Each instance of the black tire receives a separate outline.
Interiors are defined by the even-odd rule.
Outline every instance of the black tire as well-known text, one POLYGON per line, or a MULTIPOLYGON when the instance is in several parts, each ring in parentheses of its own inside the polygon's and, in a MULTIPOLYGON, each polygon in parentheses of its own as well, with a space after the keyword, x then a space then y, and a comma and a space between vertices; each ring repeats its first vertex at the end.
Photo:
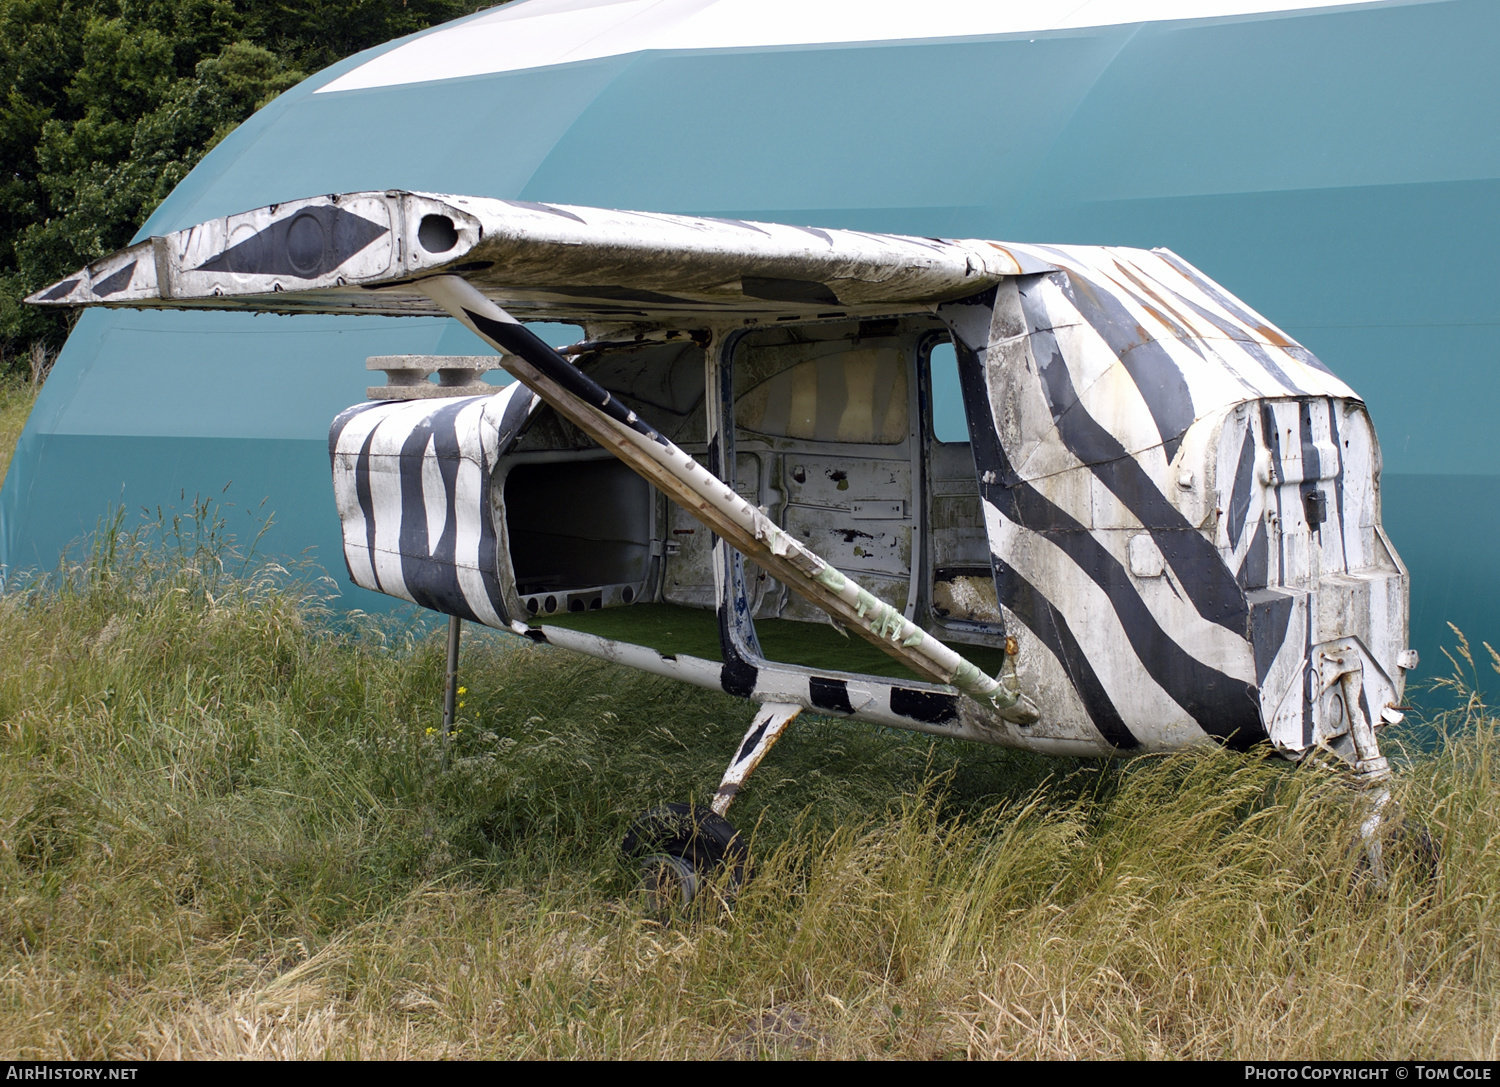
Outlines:
POLYGON ((1426 826, 1404 818, 1392 833, 1387 847, 1393 860, 1406 870, 1412 879, 1420 884, 1435 885, 1439 881, 1441 852, 1439 845, 1426 826))
POLYGON ((689 904, 699 888, 716 879, 727 869, 724 885, 731 893, 743 883, 748 867, 748 850, 743 838, 729 822, 709 809, 681 803, 672 803, 646 812, 635 821, 622 842, 623 853, 641 863, 646 894, 657 904, 664 904, 670 879, 666 877, 673 866, 663 864, 667 857, 684 862, 696 878, 687 878, 685 872, 677 884, 682 906, 689 904))
POLYGON ((1441 847, 1427 827, 1412 820, 1405 818, 1383 830, 1379 840, 1381 856, 1381 877, 1375 881, 1368 846, 1359 845, 1360 855, 1355 865, 1354 886, 1362 890, 1373 881, 1383 890, 1393 875, 1400 872, 1415 885, 1433 892, 1438 888, 1441 871, 1441 847))

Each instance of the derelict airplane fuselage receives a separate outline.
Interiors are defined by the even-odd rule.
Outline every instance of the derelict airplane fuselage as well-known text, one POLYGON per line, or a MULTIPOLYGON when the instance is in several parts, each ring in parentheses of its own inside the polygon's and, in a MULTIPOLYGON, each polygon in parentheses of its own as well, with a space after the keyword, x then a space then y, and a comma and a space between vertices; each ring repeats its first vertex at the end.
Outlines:
POLYGON ((1056 754, 1129 755, 1216 743, 1266 745, 1290 760, 1326 750, 1372 782, 1388 774, 1374 731, 1401 718, 1408 616, 1407 573, 1379 523, 1379 448, 1362 400, 1305 348, 1170 251, 945 240, 396 191, 343 194, 272 205, 136 244, 29 298, 36 304, 454 316, 501 353, 499 358, 401 356, 370 359, 390 380, 332 422, 330 449, 347 566, 355 583, 440 612, 753 700, 762 705, 713 802, 719 816, 781 731, 802 710, 1056 754), (581 324, 586 339, 559 354, 520 323, 543 319, 581 324), (478 375, 496 361, 519 380, 497 391, 478 375), (864 654, 840 630, 884 652, 864 654))

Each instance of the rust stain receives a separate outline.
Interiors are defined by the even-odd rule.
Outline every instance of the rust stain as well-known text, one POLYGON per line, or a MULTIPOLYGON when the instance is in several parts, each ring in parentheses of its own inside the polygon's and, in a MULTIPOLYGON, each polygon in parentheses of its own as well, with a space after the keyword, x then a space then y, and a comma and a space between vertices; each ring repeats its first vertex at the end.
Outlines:
POLYGON ((1133 284, 1148 297, 1156 302, 1170 315, 1171 319, 1164 319, 1163 315, 1139 297, 1135 296, 1138 302, 1166 327, 1173 327, 1185 338, 1204 338, 1203 332, 1196 329, 1193 315, 1183 313, 1149 284, 1116 258, 1111 257, 1111 262, 1123 278, 1133 284))
POLYGON ((1149 303, 1142 302, 1142 307, 1152 318, 1164 326, 1169 327, 1174 327, 1177 323, 1169 320, 1165 314, 1149 303))
MULTIPOLYGON (((1257 334, 1274 346, 1284 349, 1297 345, 1277 329, 1264 322, 1246 323, 1252 332, 1257 334)), ((1162 259, 1163 264, 1193 285, 1195 289, 1202 290, 1201 284, 1197 281, 1182 268, 1172 262, 1162 259)))
POLYGON ((987 243, 992 248, 1004 255, 1012 263, 1014 270, 1011 274, 1020 274, 1021 269, 1021 265, 1019 261, 1006 247, 992 241, 987 243))
MULTIPOLYGON (((1086 295, 1090 302, 1103 313, 1107 311, 1093 285, 1084 275, 1070 273, 1068 278, 1070 283, 1082 294, 1086 295)), ((1135 325, 1136 342, 1118 353, 1122 356, 1135 348, 1151 340, 1151 336, 1141 326, 1135 325)))
POLYGON ((1265 324, 1259 324, 1252 326, 1256 332, 1277 347, 1286 348, 1293 346, 1293 342, 1273 327, 1265 324))

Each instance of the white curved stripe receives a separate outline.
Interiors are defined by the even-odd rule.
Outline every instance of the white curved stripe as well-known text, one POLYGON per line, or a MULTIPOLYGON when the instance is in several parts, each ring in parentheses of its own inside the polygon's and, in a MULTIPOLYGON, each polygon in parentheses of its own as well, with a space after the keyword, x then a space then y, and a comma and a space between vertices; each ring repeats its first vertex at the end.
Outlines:
POLYGON ((499 73, 655 50, 739 49, 838 43, 942 39, 1066 31, 1155 21, 1211 19, 1231 16, 1349 6, 1366 0, 931 0, 915 5, 906 0, 606 0, 592 3, 575 0, 530 0, 430 33, 376 57, 320 89, 327 93, 499 73))
POLYGON ((1204 739, 1205 733, 1182 707, 1146 672, 1108 597, 1065 553, 1043 535, 1018 526, 987 501, 983 503, 991 546, 1022 579, 1045 588, 1045 595, 1064 618, 1126 726, 1148 749, 1178 746, 1204 739))
POLYGON ((1264 520, 1267 491, 1257 472, 1252 468, 1247 507, 1237 536, 1230 538, 1230 512, 1232 508, 1239 464, 1247 436, 1253 448, 1254 463, 1259 464, 1262 458, 1258 414, 1245 413, 1225 419, 1214 459, 1215 485, 1214 499, 1220 512, 1216 545, 1227 566, 1236 573, 1242 568, 1258 526, 1264 520))
POLYGON ((336 442, 333 464, 333 479, 337 510, 341 521, 344 551, 352 580, 361 587, 378 591, 374 574, 373 559, 368 546, 368 525, 358 498, 357 463, 364 441, 384 416, 380 408, 374 408, 356 414, 341 430, 336 442))
MULTIPOLYGON (((1204 618, 1188 598, 1180 576, 1168 564, 1165 573, 1158 577, 1133 579, 1138 593, 1160 626, 1187 654, 1206 666, 1250 684, 1256 683, 1252 648, 1247 641, 1224 627, 1204 618)), ((1144 532, 1139 529, 1114 529, 1092 532, 1093 538, 1126 569, 1130 570, 1129 539, 1144 532)), ((1101 486, 1095 494, 1101 519, 1110 519, 1108 523, 1122 524, 1135 516, 1110 492, 1101 486)))
POLYGON ((435 435, 430 435, 423 457, 421 479, 426 526, 428 556, 433 555, 447 523, 447 493, 435 449, 435 435))
POLYGON ((456 415, 454 422, 461 454, 455 481, 455 508, 456 528, 455 565, 459 588, 474 614, 484 624, 493 627, 504 626, 488 595, 479 565, 481 541, 484 527, 482 519, 492 516, 486 487, 491 474, 484 447, 495 444, 489 437, 486 412, 491 397, 468 402, 456 415))
POLYGON ((404 580, 400 540, 404 512, 401 489, 400 453, 413 428, 432 408, 431 401, 404 402, 382 415, 381 423, 374 429, 370 450, 369 485, 373 507, 376 511, 374 565, 383 592, 416 602, 404 580))
MULTIPOLYGON (((1045 314, 1044 327, 1051 330, 1058 341, 1069 364, 1070 378, 1075 392, 1082 393, 1112 366, 1118 363, 1118 358, 1068 298, 1057 275, 1044 278, 1025 289, 1027 306, 1034 312, 1039 309, 1045 314)), ((1048 360, 1037 358, 1038 366, 1045 366, 1048 360)), ((1075 279, 1070 285, 1076 289, 1079 284, 1075 279)), ((1090 286, 1084 282, 1083 286, 1086 291, 1090 286)))
MULTIPOLYGON (((1061 354, 1061 361, 1034 357, 1039 383, 1046 366, 1065 365, 1077 400, 1061 418, 1066 421, 1069 412, 1084 411, 1111 434, 1140 464, 1160 491, 1167 489, 1169 471, 1161 434, 1136 382, 1104 339, 1080 314, 1055 283, 1044 281, 1029 299, 1043 303, 1061 354)), ((1037 443, 1017 470, 1023 479, 1040 480, 1066 472, 1081 463, 1059 438, 1048 438, 1058 430, 1049 412, 1038 420, 1046 429, 1024 437, 1037 443)), ((1086 524, 1094 523, 1085 506, 1076 506, 1068 512, 1086 524)), ((1171 342, 1162 343, 1170 350, 1171 342)))
MULTIPOLYGON (((1191 602, 1178 574, 1168 565, 1165 576, 1135 580, 1136 591, 1162 628, 1190 655, 1206 666, 1249 683, 1255 682, 1253 657, 1249 645, 1226 628, 1203 617, 1191 602)), ((1047 500, 1091 530, 1091 537, 1125 569, 1130 569, 1129 538, 1148 533, 1138 526, 1140 519, 1085 467, 1080 466, 1032 484, 1047 500)), ((995 553, 1010 561, 1006 542, 990 534, 990 546, 995 553)), ((1074 577, 1088 577, 1074 567, 1074 577)))

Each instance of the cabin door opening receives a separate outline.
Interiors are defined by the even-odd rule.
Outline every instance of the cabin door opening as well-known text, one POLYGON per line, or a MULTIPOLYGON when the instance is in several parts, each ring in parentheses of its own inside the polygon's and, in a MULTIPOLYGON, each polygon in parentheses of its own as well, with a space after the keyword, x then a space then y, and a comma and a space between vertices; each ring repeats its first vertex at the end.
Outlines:
MULTIPOLYGON (((735 490, 769 514, 775 523, 882 599, 910 615, 917 603, 913 570, 920 551, 919 439, 915 428, 917 351, 921 333, 896 321, 816 325, 758 331, 744 335, 732 350, 732 363, 720 377, 733 417, 732 441, 724 443, 724 454, 733 458, 735 490)), ((827 614, 745 560, 744 586, 753 619, 828 624, 827 614)))
POLYGON ((998 603, 991 554, 962 394, 956 352, 946 336, 933 336, 923 344, 923 427, 927 506, 925 582, 929 614, 926 626, 947 642, 1001 645, 1005 634, 1004 618, 998 603))

